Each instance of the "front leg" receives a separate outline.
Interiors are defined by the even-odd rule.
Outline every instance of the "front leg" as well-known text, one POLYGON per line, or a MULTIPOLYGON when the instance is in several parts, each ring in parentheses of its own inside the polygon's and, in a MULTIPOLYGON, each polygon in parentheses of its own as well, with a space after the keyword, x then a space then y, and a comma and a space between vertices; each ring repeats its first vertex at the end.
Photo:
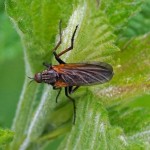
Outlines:
POLYGON ((56 50, 53 51, 53 53, 55 57, 56 60, 61 64, 65 64, 65 63, 60 57, 60 56, 73 49, 74 43, 74 39, 78 26, 79 25, 77 25, 73 33, 71 40, 71 46, 68 48, 64 50, 58 54, 56 54, 56 50))
POLYGON ((65 64, 65 62, 59 58, 59 57, 56 52, 56 51, 62 42, 62 22, 60 19, 59 28, 59 38, 60 38, 58 43, 56 45, 52 51, 53 51, 53 55, 54 55, 56 60, 57 60, 59 64, 65 64))
POLYGON ((52 68, 52 65, 48 63, 44 62, 43 61, 43 65, 47 68, 52 68))
POLYGON ((77 25, 73 33, 71 40, 71 46, 67 48, 57 55, 57 57, 59 57, 69 51, 73 49, 74 45, 74 40, 75 36, 78 26, 79 25, 77 25))

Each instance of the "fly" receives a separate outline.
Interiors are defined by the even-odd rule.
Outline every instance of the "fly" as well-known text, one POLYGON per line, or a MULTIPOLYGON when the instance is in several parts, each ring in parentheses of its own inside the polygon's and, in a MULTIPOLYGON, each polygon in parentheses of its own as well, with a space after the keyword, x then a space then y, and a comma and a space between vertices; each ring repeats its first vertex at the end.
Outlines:
POLYGON ((74 39, 78 26, 78 24, 76 27, 73 33, 71 40, 71 47, 67 48, 58 54, 57 55, 56 51, 62 42, 62 40, 61 21, 60 20, 59 27, 59 33, 60 37, 59 42, 58 42, 53 50, 53 54, 59 65, 53 65, 45 63, 42 64, 47 67, 47 69, 41 72, 35 74, 34 78, 32 79, 34 80, 38 83, 46 83, 52 85, 54 90, 58 89, 59 91, 56 97, 56 103, 59 96, 61 92, 62 88, 64 88, 66 97, 73 103, 73 110, 74 110, 73 114, 74 114, 73 122, 75 125, 76 113, 76 109, 75 100, 69 95, 71 94, 77 90, 80 86, 85 86, 104 83, 110 80, 113 76, 113 70, 112 66, 108 64, 103 62, 93 63, 74 63, 68 64, 61 59, 60 56, 73 49, 74 45, 74 39))

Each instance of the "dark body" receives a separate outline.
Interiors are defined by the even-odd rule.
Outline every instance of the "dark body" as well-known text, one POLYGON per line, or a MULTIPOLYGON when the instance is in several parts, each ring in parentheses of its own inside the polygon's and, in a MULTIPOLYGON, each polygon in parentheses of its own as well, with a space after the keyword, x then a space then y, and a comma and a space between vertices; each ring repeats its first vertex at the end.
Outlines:
POLYGON ((113 68, 108 64, 103 62, 93 63, 75 63, 67 64, 59 57, 70 50, 72 50, 73 49, 74 39, 75 34, 78 27, 79 26, 76 26, 71 39, 71 46, 60 53, 58 55, 56 52, 57 49, 61 43, 62 39, 61 27, 61 23, 60 21, 59 27, 60 39, 56 46, 53 50, 53 54, 54 54, 56 60, 58 61, 59 65, 53 65, 45 63, 42 64, 48 68, 42 72, 35 74, 34 79, 36 82, 41 83, 45 83, 49 84, 53 86, 53 89, 59 89, 59 91, 56 98, 56 103, 58 98, 58 97, 63 87, 64 89, 65 87, 65 95, 73 102, 74 112, 74 122, 75 124, 76 113, 75 100, 69 96, 69 95, 79 88, 79 86, 84 86, 96 84, 101 84, 106 82, 110 80, 113 76, 113 68))
POLYGON ((36 76, 40 76, 42 82, 49 84, 51 84, 54 88, 58 88, 72 86, 84 86, 96 84, 100 84, 104 83, 108 81, 112 78, 113 74, 113 70, 111 66, 110 65, 103 62, 100 62, 96 64, 78 63, 66 64, 62 64, 58 65, 50 66, 45 70, 41 73, 36 74, 35 78, 39 78, 36 76))

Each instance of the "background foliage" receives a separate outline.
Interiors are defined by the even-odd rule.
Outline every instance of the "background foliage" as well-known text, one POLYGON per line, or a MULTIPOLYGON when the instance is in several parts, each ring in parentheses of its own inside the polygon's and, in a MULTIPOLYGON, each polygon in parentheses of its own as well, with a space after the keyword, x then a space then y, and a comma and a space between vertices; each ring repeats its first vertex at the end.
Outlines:
POLYGON ((19 38, 16 34, 4 11, 4 2, 1 2, 0 20, 1 20, 0 30, 1 32, 0 37, 1 41, 0 50, 1 51, 0 60, 1 81, 1 95, 0 108, 1 114, 0 119, 1 127, 10 129, 11 123, 13 132, 6 130, 0 130, 1 145, 7 149, 50 149, 48 148, 58 149, 149 149, 150 145, 149 141, 150 135, 150 104, 149 100, 150 76, 150 50, 149 41, 150 37, 149 32, 150 19, 149 12, 150 1, 135 0, 115 1, 106 0, 102 1, 63 0, 57 1, 30 1, 6 0, 6 6, 7 14, 9 15, 21 39, 23 48, 21 48, 19 38), (62 57, 65 61, 70 62, 97 61, 104 61, 110 63, 114 69, 115 75, 112 81, 106 84, 80 88, 76 93, 71 96, 76 99, 77 109, 77 118, 75 127, 72 124, 72 105, 66 101, 66 98, 62 92, 57 105, 54 101, 57 91, 53 91, 51 87, 47 85, 39 85, 35 83, 28 86, 28 80, 26 77, 13 123, 12 122, 20 92, 21 86, 23 82, 24 75, 33 76, 35 72, 43 70, 42 61, 57 63, 53 59, 51 50, 55 44, 55 38, 58 33, 58 23, 61 17, 63 21, 63 43, 58 51, 60 51, 70 45, 70 38, 76 25, 79 24, 79 28, 76 37, 74 50, 62 57), (25 70, 25 74, 24 69, 22 49, 24 50, 25 70), (15 135, 11 144, 5 144, 11 141, 13 134, 15 135))

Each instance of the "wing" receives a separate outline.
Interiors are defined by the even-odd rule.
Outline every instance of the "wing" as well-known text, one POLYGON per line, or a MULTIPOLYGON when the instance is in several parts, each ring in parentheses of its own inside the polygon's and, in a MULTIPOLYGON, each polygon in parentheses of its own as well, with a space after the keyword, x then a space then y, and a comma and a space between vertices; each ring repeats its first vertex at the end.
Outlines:
MULTIPOLYGON (((66 86, 82 86, 86 85, 101 84, 106 82, 110 80, 113 76, 113 69, 110 65, 106 63, 100 62, 101 63, 91 64, 71 64, 62 64, 55 66, 53 66, 53 68, 59 75, 58 83, 65 83, 66 86)), ((57 82, 56 83, 56 85, 59 85, 57 82)))

